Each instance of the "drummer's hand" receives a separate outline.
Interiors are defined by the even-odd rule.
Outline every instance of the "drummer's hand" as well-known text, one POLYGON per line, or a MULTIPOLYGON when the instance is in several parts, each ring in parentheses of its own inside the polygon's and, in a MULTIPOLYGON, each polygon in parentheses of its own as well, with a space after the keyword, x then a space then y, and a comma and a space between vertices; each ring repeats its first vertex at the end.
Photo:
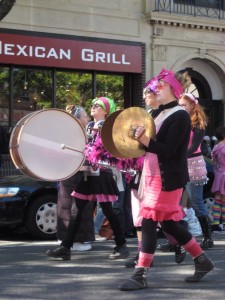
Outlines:
POLYGON ((149 139, 146 135, 146 133, 145 135, 146 129, 142 126, 138 127, 137 128, 135 131, 135 138, 145 146, 148 147, 149 143, 149 139))

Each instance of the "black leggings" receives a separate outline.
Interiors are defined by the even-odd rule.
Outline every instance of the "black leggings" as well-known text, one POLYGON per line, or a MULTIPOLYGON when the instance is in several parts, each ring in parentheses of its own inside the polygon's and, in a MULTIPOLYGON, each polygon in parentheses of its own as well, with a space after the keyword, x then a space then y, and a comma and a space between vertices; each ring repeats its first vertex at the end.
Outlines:
MULTIPOLYGON (((158 222, 151 219, 147 219, 143 218, 142 225, 142 250, 140 250, 144 253, 147 253, 154 254, 157 244, 157 226, 158 222)), ((169 234, 170 235, 175 238, 180 245, 184 245, 189 242, 192 238, 192 236, 190 232, 186 229, 178 222, 172 220, 169 220, 161 222, 162 230, 169 234)))
MULTIPOLYGON (((71 216, 66 234, 66 235, 62 242, 62 245, 68 248, 71 248, 73 244, 74 238, 78 231, 81 223, 81 219, 83 211, 88 202, 88 201, 75 198, 76 202, 77 209, 77 213, 75 216, 71 216)), ((114 239, 117 246, 121 246, 126 243, 124 232, 123 234, 122 229, 116 215, 113 210, 111 202, 99 202, 100 205, 104 214, 108 220, 114 234, 114 239)))

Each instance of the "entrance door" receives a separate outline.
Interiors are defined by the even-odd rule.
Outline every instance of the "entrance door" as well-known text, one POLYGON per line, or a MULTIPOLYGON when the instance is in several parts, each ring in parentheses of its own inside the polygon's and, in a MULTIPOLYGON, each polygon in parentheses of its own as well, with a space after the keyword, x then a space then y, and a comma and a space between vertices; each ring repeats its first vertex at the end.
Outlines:
POLYGON ((186 70, 191 77, 192 83, 192 84, 189 89, 188 92, 193 93, 198 100, 200 105, 203 107, 207 115, 209 120, 206 132, 206 135, 213 136, 216 128, 224 124, 223 116, 223 112, 224 108, 222 101, 216 100, 216 101, 212 99, 212 94, 211 89, 207 80, 199 73, 191 68, 187 68, 186 70))

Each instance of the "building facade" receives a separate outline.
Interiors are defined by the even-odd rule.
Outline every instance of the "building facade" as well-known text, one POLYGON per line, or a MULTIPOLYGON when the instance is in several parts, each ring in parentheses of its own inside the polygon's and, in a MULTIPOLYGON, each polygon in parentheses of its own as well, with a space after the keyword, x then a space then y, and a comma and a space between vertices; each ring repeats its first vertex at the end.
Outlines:
POLYGON ((83 101, 90 99, 103 93, 113 96, 114 90, 107 80, 114 75, 122 84, 120 94, 117 100, 122 99, 124 107, 135 106, 144 106, 142 91, 145 81, 155 75, 163 68, 179 71, 187 70, 191 76, 193 83, 189 91, 194 93, 204 107, 209 117, 208 135, 212 135, 216 127, 224 124, 225 116, 224 104, 225 64, 225 25, 223 1, 216 1, 148 0, 41 0, 36 1, 26 0, 17 0, 12 9, 0 23, 0 126, 14 126, 16 122, 29 112, 42 108, 55 107, 61 108, 68 100, 61 101, 65 91, 70 91, 72 97, 79 98, 88 90, 83 101), (106 79, 105 88, 99 84, 106 79), (71 78, 77 78, 71 84, 71 78))

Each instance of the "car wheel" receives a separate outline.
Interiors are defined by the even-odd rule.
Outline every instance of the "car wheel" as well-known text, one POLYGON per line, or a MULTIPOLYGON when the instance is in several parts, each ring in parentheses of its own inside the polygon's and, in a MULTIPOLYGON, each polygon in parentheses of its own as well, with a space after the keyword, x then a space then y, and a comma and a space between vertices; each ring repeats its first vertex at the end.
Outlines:
POLYGON ((49 239, 56 239, 57 223, 57 208, 56 210, 57 196, 49 194, 51 195, 47 195, 39 196, 32 201, 27 210, 25 224, 27 229, 31 236, 35 237, 35 238, 48 240, 49 239))

